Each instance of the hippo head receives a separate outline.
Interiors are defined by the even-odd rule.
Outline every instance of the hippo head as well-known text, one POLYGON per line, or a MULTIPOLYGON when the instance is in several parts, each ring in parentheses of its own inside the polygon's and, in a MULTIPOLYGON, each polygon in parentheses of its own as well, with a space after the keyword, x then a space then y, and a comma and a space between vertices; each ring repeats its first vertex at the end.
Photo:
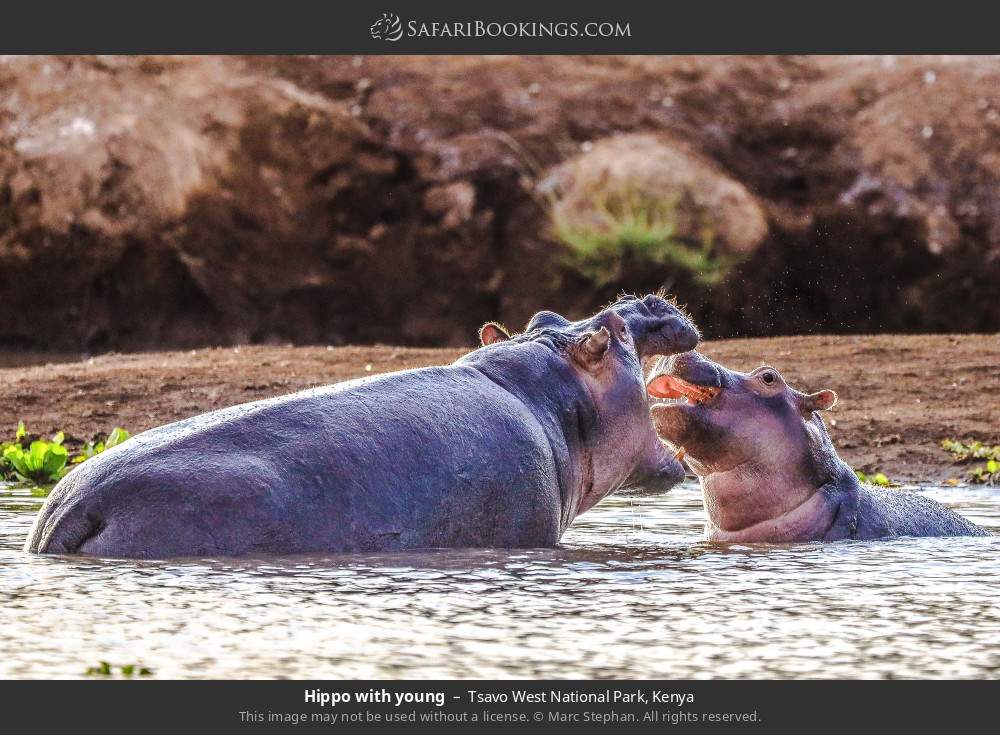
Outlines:
MULTIPOLYGON (((636 352, 643 363, 656 356, 671 355, 692 350, 699 344, 700 336, 698 329, 681 309, 671 300, 666 299, 660 294, 650 294, 641 298, 631 295, 624 295, 604 310, 616 312, 624 321, 627 326, 636 352)), ((542 328, 581 330, 590 329, 594 320, 599 317, 573 322, 551 311, 540 311, 530 319, 525 329, 526 334, 542 328)), ((487 344, 509 338, 507 331, 497 324, 491 322, 479 332, 482 343, 487 344)))
MULTIPOLYGON (((641 363, 632 329, 645 329, 643 336, 649 340, 651 331, 677 329, 672 316, 655 325, 656 319, 647 310, 631 303, 624 313, 614 304, 588 319, 572 322, 552 312, 542 312, 534 317, 524 333, 512 337, 499 324, 489 323, 479 331, 486 351, 500 355, 505 347, 520 349, 547 347, 546 354, 557 356, 573 373, 584 389, 588 408, 578 413, 574 430, 580 433, 581 466, 588 475, 586 495, 579 500, 577 513, 587 510, 607 494, 621 488, 640 488, 651 493, 669 489, 683 478, 683 468, 657 436, 649 416, 649 400, 645 388, 641 363)), ((542 400, 542 386, 532 387, 539 394, 532 399, 542 400)), ((651 339, 659 339, 665 344, 666 338, 653 335, 651 339)))
POLYGON ((660 437, 675 446, 701 480, 710 523, 721 529, 744 528, 768 519, 778 518, 803 503, 823 482, 825 459, 836 458, 818 411, 829 409, 837 402, 836 394, 828 389, 807 395, 788 386, 776 368, 764 365, 748 373, 733 372, 693 351, 659 361, 646 385, 650 396, 663 401, 652 406, 653 423, 660 437))
POLYGON ((700 334, 697 328, 675 301, 666 299, 662 294, 649 294, 642 298, 631 295, 624 295, 609 307, 621 316, 629 327, 638 354, 644 362, 656 356, 667 356, 685 352, 695 349, 700 341, 700 334))

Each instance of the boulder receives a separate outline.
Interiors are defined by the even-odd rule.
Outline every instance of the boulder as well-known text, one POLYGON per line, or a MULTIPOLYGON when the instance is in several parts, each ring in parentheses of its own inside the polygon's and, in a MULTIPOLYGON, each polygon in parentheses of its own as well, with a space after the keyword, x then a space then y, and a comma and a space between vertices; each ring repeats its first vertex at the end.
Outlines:
POLYGON ((682 241, 698 244, 707 236, 725 252, 746 255, 757 249, 767 236, 768 226, 764 210, 748 190, 716 164, 680 141, 653 134, 633 134, 607 137, 586 146, 584 151, 551 169, 540 184, 540 190, 554 195, 553 217, 558 220, 599 229, 605 227, 603 205, 609 201, 624 201, 635 198, 645 201, 664 202, 674 216, 674 236, 682 241))

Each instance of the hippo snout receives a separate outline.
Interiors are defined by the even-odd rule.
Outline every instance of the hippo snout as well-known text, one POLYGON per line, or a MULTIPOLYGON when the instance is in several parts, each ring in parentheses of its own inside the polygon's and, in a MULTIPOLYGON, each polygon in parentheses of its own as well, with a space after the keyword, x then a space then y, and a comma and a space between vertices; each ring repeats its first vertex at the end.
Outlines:
POLYGON ((700 334, 697 328, 675 304, 657 295, 650 295, 638 302, 637 307, 646 314, 645 327, 651 353, 654 349, 658 354, 669 355, 695 350, 700 340, 700 334))
POLYGON ((646 358, 658 355, 671 355, 692 350, 697 346, 700 340, 700 334, 691 322, 679 314, 668 316, 656 316, 632 319, 632 326, 637 346, 641 356, 646 358))
POLYGON ((686 353, 696 348, 700 340, 700 336, 697 330, 690 321, 680 316, 664 319, 664 324, 659 328, 666 342, 674 346, 676 352, 686 353))
POLYGON ((688 351, 669 358, 656 372, 668 374, 695 385, 707 387, 722 387, 722 380, 718 368, 714 363, 695 351, 688 351))

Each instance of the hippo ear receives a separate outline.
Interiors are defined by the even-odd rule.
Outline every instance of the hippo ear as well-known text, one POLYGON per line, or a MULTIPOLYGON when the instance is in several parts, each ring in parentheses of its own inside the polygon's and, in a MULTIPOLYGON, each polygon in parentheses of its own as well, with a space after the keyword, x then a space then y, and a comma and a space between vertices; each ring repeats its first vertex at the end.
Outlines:
POLYGON ((828 389, 803 396, 800 400, 800 404, 804 412, 809 413, 816 411, 828 410, 835 406, 837 402, 837 394, 833 391, 828 389))
POLYGON ((479 331, 479 338, 482 346, 492 345, 498 342, 506 341, 510 339, 510 334, 503 326, 495 322, 488 322, 481 327, 479 331))
POLYGON ((601 327, 599 330, 587 333, 578 341, 571 345, 568 351, 575 361, 582 365, 585 369, 592 370, 600 364, 610 345, 610 333, 606 327, 601 327))

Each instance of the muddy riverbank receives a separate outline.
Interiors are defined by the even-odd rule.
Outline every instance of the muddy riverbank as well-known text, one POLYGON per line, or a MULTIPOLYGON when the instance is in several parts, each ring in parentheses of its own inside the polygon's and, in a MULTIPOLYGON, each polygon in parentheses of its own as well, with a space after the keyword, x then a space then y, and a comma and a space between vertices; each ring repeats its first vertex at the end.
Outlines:
MULTIPOLYGON (((964 476, 964 468, 953 465, 938 443, 945 437, 1000 443, 1000 335, 882 335, 878 336, 815 336, 713 341, 705 344, 703 352, 735 369, 750 369, 766 361, 778 368, 793 385, 808 389, 834 388, 841 402, 826 416, 834 442, 845 460, 865 472, 882 471, 895 480, 938 481, 964 476)), ((9 434, 20 419, 34 432, 66 431, 71 440, 83 440, 117 425, 135 432, 212 409, 369 374, 450 362, 465 352, 461 349, 418 349, 387 346, 341 347, 254 346, 184 351, 105 355, 89 359, 0 369, 0 433, 9 434)), ((16 360, 4 358, 0 364, 16 364, 16 360)))
POLYGON ((607 56, 455 57, 31 57, 0 58, 0 299, 11 306, 0 325, 0 344, 13 349, 124 351, 252 343, 460 345, 488 318, 522 325, 539 304, 579 319, 622 291, 666 288, 684 302, 708 336, 846 333, 985 332, 1000 322, 996 285, 1000 272, 1000 103, 1000 65, 994 57, 607 56), (577 257, 603 241, 614 259, 586 264, 577 257), (620 226, 634 217, 657 225, 631 234, 620 226))

